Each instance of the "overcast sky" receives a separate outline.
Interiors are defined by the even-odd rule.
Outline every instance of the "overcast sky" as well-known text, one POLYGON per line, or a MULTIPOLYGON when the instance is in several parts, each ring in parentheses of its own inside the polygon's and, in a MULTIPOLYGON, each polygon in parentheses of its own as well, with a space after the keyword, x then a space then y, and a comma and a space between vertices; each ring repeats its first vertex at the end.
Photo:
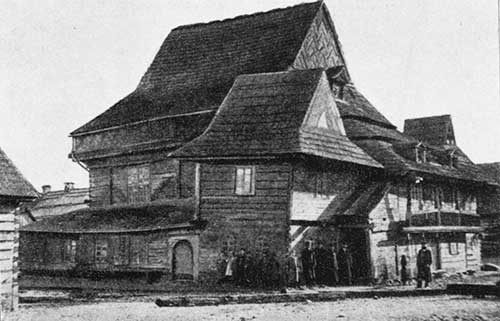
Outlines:
MULTIPOLYGON (((215 20, 297 4, 300 0, 233 1, 225 0, 197 1, 193 0, 169 1, 87 0, 83 1, 51 0, 44 1, 0 0, 0 69, 3 74, 0 78, 0 146, 38 190, 43 183, 60 190, 64 181, 74 181, 79 186, 88 186, 88 174, 66 157, 71 149, 70 132, 95 117, 134 89, 170 30, 179 25, 215 20)), ((497 5, 495 0, 418 0, 327 0, 327 5, 333 17, 354 83, 381 112, 400 129, 405 118, 445 114, 452 114, 458 145, 476 162, 500 161, 499 55, 497 28, 497 5)))

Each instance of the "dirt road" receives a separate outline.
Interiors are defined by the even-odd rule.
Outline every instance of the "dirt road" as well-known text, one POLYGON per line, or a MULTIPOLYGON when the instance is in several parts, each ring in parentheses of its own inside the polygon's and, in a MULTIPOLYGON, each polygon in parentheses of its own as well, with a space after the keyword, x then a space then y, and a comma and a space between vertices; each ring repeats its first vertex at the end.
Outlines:
POLYGON ((480 321, 489 320, 500 320, 500 300, 490 299, 474 299, 456 296, 442 296, 438 297, 362 299, 356 299, 332 302, 306 302, 302 303, 231 305, 199 307, 183 307, 159 308, 154 303, 144 302, 106 302, 95 304, 88 304, 64 306, 43 306, 23 307, 18 311, 9 315, 6 320, 33 321, 64 321, 68 320, 109 321, 146 321, 166 320, 170 321, 185 320, 223 320, 240 321, 263 320, 279 321, 328 320, 362 321, 371 320, 399 320, 412 321, 435 320, 476 320, 480 321))

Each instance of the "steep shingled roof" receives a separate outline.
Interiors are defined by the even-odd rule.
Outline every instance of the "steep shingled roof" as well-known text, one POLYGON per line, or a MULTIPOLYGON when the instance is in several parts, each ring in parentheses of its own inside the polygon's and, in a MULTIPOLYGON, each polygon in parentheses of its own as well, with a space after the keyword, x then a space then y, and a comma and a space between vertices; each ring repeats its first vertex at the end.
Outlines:
POLYGON ((404 123, 404 133, 421 141, 424 141, 430 144, 438 146, 447 144, 447 140, 448 136, 454 137, 451 115, 442 115, 440 116, 435 116, 411 119, 406 119, 404 123))
POLYGON ((396 129, 396 127, 391 123, 369 102, 367 98, 360 93, 353 84, 348 84, 343 88, 342 95, 342 100, 345 102, 339 101, 338 104, 339 110, 343 118, 351 118, 360 119, 367 122, 374 123, 381 127, 392 129, 396 129))
POLYGON ((220 104, 238 75, 251 73, 285 71, 292 65, 313 20, 318 13, 323 3, 319 1, 267 12, 241 16, 220 21, 178 27, 170 32, 150 66, 140 82, 136 90, 97 117, 73 132, 72 135, 164 116, 189 113, 209 109, 216 109, 220 104))
POLYGON ((239 76, 228 94, 214 119, 205 133, 173 153, 173 157, 193 157, 197 158, 212 157, 263 156, 300 153, 376 167, 382 167, 342 134, 343 129, 336 131, 303 125, 310 108, 319 108, 328 103, 328 97, 315 104, 317 95, 329 95, 331 104, 335 104, 324 71, 320 69, 313 69, 239 76))
POLYGON ((0 147, 0 196, 4 196, 26 198, 36 198, 38 195, 34 187, 26 179, 17 168, 0 147))

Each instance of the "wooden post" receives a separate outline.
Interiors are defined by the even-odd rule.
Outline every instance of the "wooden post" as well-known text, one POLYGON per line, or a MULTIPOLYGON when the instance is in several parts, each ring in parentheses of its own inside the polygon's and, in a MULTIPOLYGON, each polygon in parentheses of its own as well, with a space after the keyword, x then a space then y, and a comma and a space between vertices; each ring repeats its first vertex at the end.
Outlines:
POLYGON ((195 168, 195 188, 194 195, 195 201, 194 220, 199 220, 200 218, 200 168, 200 163, 196 163, 195 168))

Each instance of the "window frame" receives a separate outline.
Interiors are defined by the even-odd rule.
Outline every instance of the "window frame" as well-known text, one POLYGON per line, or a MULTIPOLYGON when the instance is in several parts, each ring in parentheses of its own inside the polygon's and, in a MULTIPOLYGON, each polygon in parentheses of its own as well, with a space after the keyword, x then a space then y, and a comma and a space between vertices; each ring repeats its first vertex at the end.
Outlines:
POLYGON ((149 163, 144 164, 140 164, 126 167, 127 183, 127 203, 132 204, 143 203, 150 202, 152 197, 151 188, 151 167, 149 163), (141 179, 142 176, 146 177, 145 179, 141 179), (141 175, 145 173, 147 175, 141 175))
POLYGON ((460 254, 459 246, 459 242, 451 241, 449 242, 448 243, 448 248, 449 254, 455 256, 460 254))
POLYGON ((251 196, 255 195, 255 183, 256 169, 254 165, 236 165, 234 173, 234 194, 240 196, 251 196), (246 172, 248 169, 250 172, 250 184, 248 190, 245 185, 247 174, 246 172), (243 180, 240 181, 238 177, 238 173, 242 170, 243 180), (242 186, 240 188, 239 184, 241 182, 242 186))
POLYGON ((109 240, 105 238, 97 238, 95 242, 95 260, 96 264, 103 264, 107 263, 109 251, 109 240), (104 255, 101 254, 104 253, 104 255), (101 253, 100 255, 98 254, 101 253))

